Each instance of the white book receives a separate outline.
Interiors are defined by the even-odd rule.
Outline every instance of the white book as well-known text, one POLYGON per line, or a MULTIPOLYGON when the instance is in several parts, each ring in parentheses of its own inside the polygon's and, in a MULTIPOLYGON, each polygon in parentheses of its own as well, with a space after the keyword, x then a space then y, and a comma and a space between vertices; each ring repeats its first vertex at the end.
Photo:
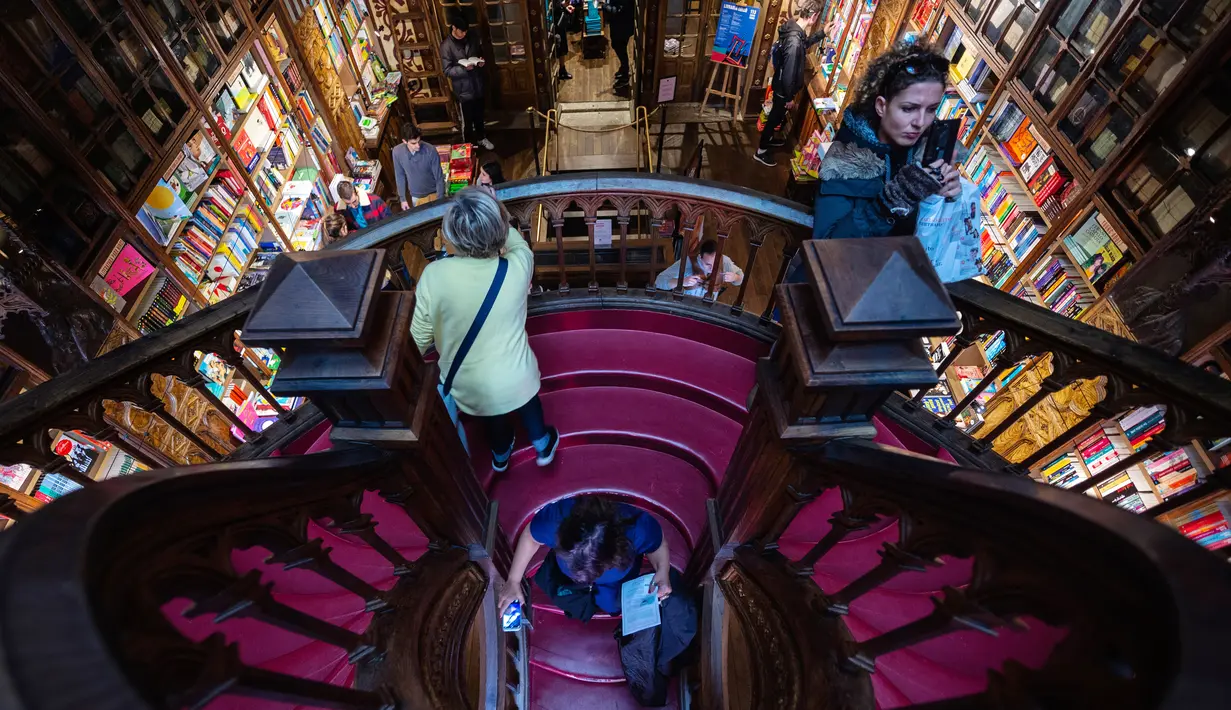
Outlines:
POLYGON ((657 593, 649 591, 655 574, 650 573, 624 583, 621 588, 622 626, 622 634, 626 636, 661 624, 661 611, 657 593))

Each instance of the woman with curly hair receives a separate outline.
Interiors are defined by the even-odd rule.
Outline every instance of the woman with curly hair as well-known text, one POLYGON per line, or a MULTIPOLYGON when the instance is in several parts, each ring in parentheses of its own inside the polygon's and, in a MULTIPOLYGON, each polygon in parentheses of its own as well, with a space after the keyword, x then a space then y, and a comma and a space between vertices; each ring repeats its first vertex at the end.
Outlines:
POLYGON ((620 592, 622 583, 640 576, 642 556, 647 556, 655 572, 651 589, 663 600, 672 593, 669 550, 660 525, 653 517, 638 508, 591 495, 581 495, 550 503, 538 511, 519 538, 508 578, 499 596, 498 607, 503 612, 512 601, 524 602, 521 586, 527 568, 538 549, 545 544, 552 548, 534 578, 535 582, 568 616, 586 621, 598 610, 617 615, 621 610, 620 592))
POLYGON ((920 140, 932 124, 945 91, 949 61, 924 45, 902 44, 874 59, 861 79, 838 132, 821 163, 814 213, 814 239, 907 236, 915 233, 917 207, 924 198, 937 194, 952 198, 961 192, 957 169, 941 160, 929 166, 919 166, 920 140))

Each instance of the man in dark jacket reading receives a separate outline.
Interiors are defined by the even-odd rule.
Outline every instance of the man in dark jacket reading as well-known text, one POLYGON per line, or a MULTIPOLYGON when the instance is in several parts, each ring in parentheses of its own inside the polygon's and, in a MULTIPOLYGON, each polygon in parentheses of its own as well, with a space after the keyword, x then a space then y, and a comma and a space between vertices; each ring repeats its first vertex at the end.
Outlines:
POLYGON ((808 36, 820 18, 822 6, 821 0, 798 0, 795 6, 794 17, 779 28, 778 39, 771 53, 774 70, 772 81, 772 106, 761 134, 759 145, 754 157, 760 163, 772 167, 777 164, 770 154, 770 148, 785 145, 785 140, 773 138, 785 121, 787 111, 795 107, 795 97, 804 86, 805 71, 807 66, 806 51, 826 37, 824 29, 808 36))
POLYGON ((449 14, 450 33, 440 47, 440 55, 445 73, 450 79, 454 96, 461 106, 465 141, 477 144, 488 150, 494 150, 494 145, 486 138, 484 116, 485 92, 485 66, 479 36, 469 34, 469 22, 459 10, 449 14))

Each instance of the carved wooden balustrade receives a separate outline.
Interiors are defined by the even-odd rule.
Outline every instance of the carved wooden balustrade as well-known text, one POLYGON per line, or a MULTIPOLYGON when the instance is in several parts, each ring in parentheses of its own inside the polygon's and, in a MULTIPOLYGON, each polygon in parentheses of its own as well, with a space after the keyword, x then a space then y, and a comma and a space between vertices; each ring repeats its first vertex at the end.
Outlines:
MULTIPOLYGON (((762 339, 775 337, 773 293, 752 294, 748 288, 757 267, 781 281, 800 241, 810 232, 811 217, 796 204, 739 188, 667 175, 604 176, 555 176, 501 185, 498 194, 529 241, 555 250, 556 264, 538 267, 530 304, 531 312, 593 307, 615 307, 633 300, 642 308, 685 309, 695 317, 729 323, 731 314, 739 317, 735 327, 762 339), (735 241, 747 279, 720 302, 716 272, 703 299, 684 295, 680 286, 667 293, 654 288, 654 277, 671 263, 670 239, 661 236, 664 224, 672 221, 694 247, 705 233, 719 240, 719 260, 735 241), (565 244, 571 255, 580 248, 588 271, 587 289, 571 289, 565 244), (612 247, 595 246, 595 222, 614 219, 612 247), (564 224, 581 220, 589 238, 564 238, 564 224), (765 246, 773 247, 777 261, 766 270, 765 246), (604 268, 615 279, 612 287, 599 287, 604 268), (747 303, 755 304, 755 314, 744 313, 747 303), (635 250, 643 259, 629 258, 635 250)), ((0 464, 26 463, 45 473, 59 473, 84 486, 94 481, 50 450, 53 430, 75 431, 117 445, 151 469, 264 456, 323 422, 324 416, 311 402, 289 413, 268 395, 265 385, 271 378, 241 352, 236 334, 256 302, 257 291, 250 289, 111 353, 10 401, 0 413, 0 464), (255 434, 211 392, 197 367, 198 353, 214 353, 270 402, 279 413, 278 423, 255 434)), ((355 234, 349 240, 330 246, 331 250, 385 249, 385 266, 395 286, 409 291, 435 252, 434 242, 449 201, 427 204, 355 234)), ((0 514, 15 519, 41 505, 27 494, 0 486, 0 514)))
MULTIPOLYGON (((1102 503, 1018 476, 957 465, 872 442, 881 435, 872 418, 895 391, 931 387, 938 380, 919 338, 957 332, 960 323, 917 241, 909 238, 804 243, 806 283, 778 286, 784 332, 772 357, 761 360, 749 417, 715 499, 709 503, 708 535, 691 559, 686 577, 703 587, 700 707, 860 709, 877 707, 870 682, 880 657, 958 634, 1004 638, 987 663, 988 682, 944 699, 910 706, 922 708, 1188 708, 1227 704, 1229 667, 1219 649, 1231 632, 1231 623, 1214 600, 1231 595, 1231 569, 1172 530, 1102 503), (867 598, 910 575, 924 579, 905 588, 931 596, 932 612, 856 640, 845 619, 867 598), (883 541, 866 565, 839 548, 864 540, 865 550, 883 541), (815 506, 829 515, 822 525, 815 513, 794 526, 801 513, 815 506)), ((882 615, 884 599, 862 608, 882 615)), ((969 329, 970 313, 963 312, 962 327, 969 329)))
MULTIPOLYGON (((1005 665, 984 693, 927 707, 1218 707, 1224 677, 1219 648, 1231 635, 1217 604, 1231 589, 1227 567, 1167 529, 1109 506, 1013 476, 990 442, 972 442, 896 392, 929 389, 938 379, 920 338, 953 334, 966 347, 981 333, 1006 330, 1006 361, 1049 353, 1056 373, 1046 392, 1104 377, 1107 405, 1089 416, 1156 401, 1169 406, 1166 442, 1215 433, 1230 420, 1227 391, 1180 364, 971 282, 943 287, 911 238, 803 243, 812 218, 797 207, 753 192, 668 176, 569 176, 507 184, 498 192, 526 236, 555 248, 555 263, 537 270, 529 312, 613 307, 668 311, 766 339, 782 334, 772 357, 760 362, 749 417, 685 576, 704 587, 700 707, 868 707, 875 658, 965 628, 996 634, 1039 623, 1065 633, 1040 668, 1005 665), (657 290, 651 280, 667 264, 661 227, 675 211, 687 245, 711 228, 722 253, 741 253, 745 274, 766 269, 780 284, 752 307, 749 281, 719 298, 712 280, 703 299, 657 290), (932 616, 856 644, 841 619, 854 603, 899 575, 925 573, 940 564, 969 565, 970 575, 939 592, 932 616), (809 577, 842 541, 897 525, 898 541, 884 546, 881 565, 839 589, 822 590, 809 577), (869 444, 882 411, 919 437, 952 450, 959 467, 869 444), (800 510, 824 501, 834 505, 830 529, 798 555, 786 556, 784 538, 800 510), (586 253, 587 288, 570 288, 569 248, 586 253), (611 249, 596 244, 594 226, 610 212, 617 224, 611 249), (780 285, 793 254, 801 250, 807 283, 780 285), (565 226, 580 218, 589 237, 566 248, 565 226), (779 249, 772 267, 758 252, 773 242, 779 249), (1142 618, 1136 637, 1113 623, 1142 618), (648 245, 643 263, 629 257, 637 240, 648 245)), ((0 675, 0 706, 35 709, 90 706, 136 708, 205 701, 219 691, 328 707, 384 708, 396 699, 429 698, 431 707, 524 707, 526 637, 499 633, 492 580, 508 569, 509 546, 431 385, 440 373, 405 341, 413 287, 432 250, 446 202, 417 208, 331 247, 365 263, 362 294, 375 326, 347 323, 356 342, 340 370, 320 366, 323 343, 296 336, 293 319, 257 318, 278 287, 243 293, 17 398, 0 413, 0 458, 64 470, 49 448, 48 429, 77 429, 137 450, 156 468, 165 463, 99 413, 107 401, 131 401, 165 418, 147 383, 169 376, 200 387, 188 369, 194 351, 234 351, 236 330, 257 346, 286 348, 272 394, 305 396, 311 402, 244 446, 211 454, 231 461, 90 485, 0 535, 0 577, 16 581, 0 597, 6 676, 0 675), (176 600, 206 619, 265 622, 344 650, 361 671, 352 689, 245 666, 222 635, 190 641, 159 609, 176 600), (235 550, 266 548, 271 563, 309 571, 361 596, 376 617, 368 632, 358 634, 287 606, 231 562, 235 550), (398 571, 400 583, 385 592, 341 569, 307 533, 312 524, 372 548, 398 571), (375 495, 402 507, 432 544, 414 560, 383 539, 361 506, 375 495), (323 455, 254 460, 329 416, 342 450, 323 455), (94 680, 83 688, 45 687, 60 672, 94 680), (385 268, 403 291, 375 294, 385 268)), ((0 489, 0 514, 29 512, 22 494, 0 489)), ((278 263, 302 268, 317 255, 296 255, 278 263)), ((1071 421, 1059 439, 1081 434, 1071 421)))
POLYGON ((704 676, 701 707, 874 709, 870 679, 879 657, 962 631, 1028 641, 1027 631, 1058 641, 1037 665, 1011 660, 991 669, 984 692, 907 707, 956 709, 995 708, 1148 708, 1176 710, 1225 705, 1231 694, 1226 681, 1228 666, 1220 651, 1231 631, 1221 600, 1231 593, 1231 573, 1226 564, 1162 526, 1119 509, 1024 479, 969 469, 866 442, 838 441, 792 449, 797 469, 779 496, 802 504, 779 506, 767 524, 751 529, 749 541, 733 548, 710 582, 722 599, 707 611, 707 646, 720 666, 704 676), (932 597, 932 613, 856 643, 843 621, 852 604, 901 576, 943 571, 945 567, 963 568, 932 597), (880 550, 881 563, 839 589, 822 590, 810 576, 844 541, 888 526, 897 525, 897 535, 880 550), (786 556, 779 547, 779 535, 807 505, 815 505, 828 492, 842 501, 830 518, 830 532, 802 556, 786 556), (724 672, 746 679, 743 687, 721 681, 724 672), (743 644, 729 643, 734 625, 743 644))
POLYGON ((438 502, 427 491, 442 482, 421 480, 423 468, 414 458, 362 446, 308 456, 219 463, 113 480, 78 491, 19 525, 0 539, 0 569, 7 585, 0 611, 0 628, 5 628, 5 682, 0 684, 0 706, 11 708, 112 707, 116 708, 199 707, 221 693, 295 704, 361 710, 417 706, 465 709, 476 694, 493 699, 488 707, 514 707, 512 693, 523 681, 503 663, 466 663, 467 655, 500 660, 505 642, 490 583, 501 560, 490 557, 501 537, 491 514, 474 521, 458 508, 448 518, 434 514, 438 502), (179 606, 188 620, 244 620, 342 649, 357 672, 354 688, 247 665, 239 659, 245 639, 228 643, 224 627, 197 640, 171 620, 179 606), (239 572, 233 554, 253 547, 266 551, 265 565, 301 575, 315 575, 361 598, 372 621, 362 633, 309 612, 302 602, 282 601, 280 584, 263 582, 261 569, 239 572), (388 590, 377 587, 340 565, 310 524, 373 551, 389 564, 398 582, 388 590), (374 495, 398 507, 429 540, 417 559, 404 555, 379 529, 399 522, 385 517, 379 526, 362 509, 374 495))
POLYGON ((1112 463, 1090 472, 1081 461, 1081 470, 1089 474, 1065 487, 1081 493, 1130 471, 1148 485, 1140 464, 1157 455, 1186 448, 1197 470, 1198 486, 1148 510, 1154 516, 1231 484, 1231 477, 1194 452, 1193 442, 1231 436, 1231 383, 1156 350, 1052 312, 972 281, 949 284, 947 289, 962 317, 962 328, 949 352, 937 365, 938 374, 965 356, 983 356, 983 342, 1003 337, 1003 349, 990 361, 986 375, 945 416, 936 416, 919 404, 928 390, 889 399, 885 412, 922 439, 950 451, 963 465, 1024 475, 1075 448, 1076 444, 1134 409, 1156 406, 1164 408, 1164 427, 1135 451, 1126 450, 1112 463), (975 400, 988 388, 1000 385, 1005 374, 1020 371, 987 402, 982 421, 965 432, 954 421, 971 407, 984 407, 975 400))

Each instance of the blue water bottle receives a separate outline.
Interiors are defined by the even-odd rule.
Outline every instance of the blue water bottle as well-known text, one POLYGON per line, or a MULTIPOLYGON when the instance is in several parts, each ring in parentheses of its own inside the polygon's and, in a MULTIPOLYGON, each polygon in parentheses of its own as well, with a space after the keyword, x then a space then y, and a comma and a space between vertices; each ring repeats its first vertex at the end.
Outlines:
POLYGON ((502 627, 504 631, 509 632, 521 630, 523 618, 521 603, 514 599, 502 613, 502 627))

